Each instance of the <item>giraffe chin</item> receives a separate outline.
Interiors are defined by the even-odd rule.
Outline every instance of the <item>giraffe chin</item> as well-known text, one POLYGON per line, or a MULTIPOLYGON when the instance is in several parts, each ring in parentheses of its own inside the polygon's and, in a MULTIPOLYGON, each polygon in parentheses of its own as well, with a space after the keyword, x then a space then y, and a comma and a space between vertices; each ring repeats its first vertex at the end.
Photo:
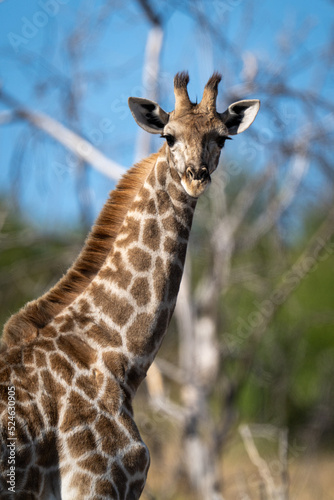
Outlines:
POLYGON ((184 175, 183 175, 181 179, 181 184, 188 195, 194 198, 198 198, 201 194, 203 194, 206 189, 210 184, 211 183, 211 179, 209 176, 207 179, 203 180, 193 180, 189 181, 188 177, 184 175))

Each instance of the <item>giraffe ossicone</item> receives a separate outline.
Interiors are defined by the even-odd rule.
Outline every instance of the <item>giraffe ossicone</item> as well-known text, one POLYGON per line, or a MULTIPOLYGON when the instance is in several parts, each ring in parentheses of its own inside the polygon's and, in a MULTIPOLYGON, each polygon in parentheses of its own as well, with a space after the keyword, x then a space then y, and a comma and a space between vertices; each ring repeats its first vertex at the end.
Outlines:
POLYGON ((212 174, 217 167, 221 150, 229 136, 242 132, 252 123, 259 109, 259 100, 245 100, 232 104, 221 114, 215 109, 220 75, 216 73, 208 80, 200 104, 192 103, 187 93, 188 73, 178 73, 174 80, 175 110, 167 114, 158 104, 146 99, 129 98, 129 106, 137 123, 148 132, 161 135, 167 140, 158 152, 134 166, 119 184, 103 209, 80 256, 68 272, 50 292, 29 304, 8 322, 2 344, 0 364, 1 452, 0 498, 84 500, 93 499, 137 500, 144 487, 149 464, 149 453, 135 424, 132 407, 132 400, 160 346, 173 313, 182 275, 190 231, 197 199, 210 183, 212 174))

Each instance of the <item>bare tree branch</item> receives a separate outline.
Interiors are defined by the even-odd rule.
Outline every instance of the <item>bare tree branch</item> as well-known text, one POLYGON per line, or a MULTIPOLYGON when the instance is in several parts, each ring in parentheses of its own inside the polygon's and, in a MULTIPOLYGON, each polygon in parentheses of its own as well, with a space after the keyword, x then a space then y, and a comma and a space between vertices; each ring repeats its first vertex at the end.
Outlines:
POLYGON ((111 179, 118 180, 124 173, 126 169, 122 166, 112 161, 97 149, 88 141, 66 127, 56 120, 43 113, 33 111, 25 107, 17 106, 16 100, 0 91, 0 98, 5 102, 14 106, 12 113, 16 117, 27 121, 36 127, 42 130, 55 139, 71 151, 79 158, 91 165, 97 170, 111 179))
MULTIPOLYGON (((143 88, 145 89, 145 97, 156 102, 158 99, 160 62, 160 58, 163 44, 164 34, 162 22, 158 15, 153 10, 148 0, 137 0, 143 9, 150 23, 153 25, 150 29, 147 37, 142 75, 143 88)), ((152 136, 139 128, 137 136, 135 156, 135 162, 139 161, 150 154, 151 150, 152 136)))
POLYGON ((298 154, 293 159, 293 164, 291 169, 288 173, 281 189, 278 194, 268 205, 265 210, 252 225, 244 236, 240 240, 240 246, 244 248, 251 248, 255 245, 256 241, 272 227, 282 214, 292 202, 296 195, 299 186, 303 178, 306 174, 310 163, 309 158, 306 154, 298 154))
POLYGON ((137 0, 143 9, 147 17, 152 24, 156 26, 160 26, 161 28, 162 23, 160 18, 154 10, 148 0, 137 0))
POLYGON ((287 500, 287 497, 278 496, 277 494, 278 492, 268 465, 266 461, 261 457, 256 446, 249 426, 247 425, 243 425, 239 427, 239 432, 243 440, 245 447, 250 459, 257 468, 265 486, 268 500, 287 500))

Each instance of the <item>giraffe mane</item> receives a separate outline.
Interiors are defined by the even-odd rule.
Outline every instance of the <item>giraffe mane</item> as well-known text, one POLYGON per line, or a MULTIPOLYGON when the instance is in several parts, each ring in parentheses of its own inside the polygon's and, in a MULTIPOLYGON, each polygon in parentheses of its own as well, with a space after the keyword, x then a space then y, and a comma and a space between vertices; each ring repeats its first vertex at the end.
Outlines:
POLYGON ((1 340, 1 351, 8 347, 28 342, 37 336, 40 329, 44 327, 58 315, 67 306, 84 291, 99 271, 110 251, 131 203, 146 179, 157 159, 159 151, 138 163, 126 172, 110 195, 91 230, 79 255, 63 277, 47 292, 39 298, 29 302, 16 313, 10 317, 4 326, 3 334, 1 340))

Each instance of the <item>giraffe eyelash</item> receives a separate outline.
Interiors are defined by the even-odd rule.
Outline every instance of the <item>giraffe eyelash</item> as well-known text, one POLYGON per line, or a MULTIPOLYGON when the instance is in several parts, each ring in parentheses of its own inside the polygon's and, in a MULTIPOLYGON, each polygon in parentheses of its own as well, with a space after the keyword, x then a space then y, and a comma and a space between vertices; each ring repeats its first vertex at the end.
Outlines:
POLYGON ((219 136, 216 141, 219 147, 223 148, 226 140, 232 140, 232 138, 228 136, 219 136))
POLYGON ((175 137, 173 135, 169 134, 161 134, 160 137, 166 139, 166 141, 169 147, 172 147, 175 143, 175 137))

